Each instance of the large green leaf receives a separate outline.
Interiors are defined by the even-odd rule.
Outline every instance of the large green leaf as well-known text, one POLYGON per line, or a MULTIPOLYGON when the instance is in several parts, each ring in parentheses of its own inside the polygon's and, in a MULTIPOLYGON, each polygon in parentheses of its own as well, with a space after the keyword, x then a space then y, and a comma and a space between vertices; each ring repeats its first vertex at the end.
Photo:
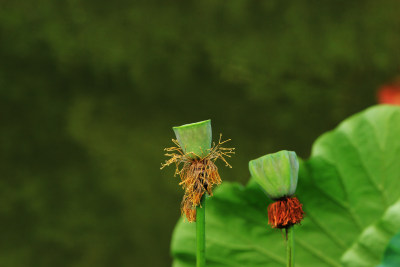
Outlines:
MULTIPOLYGON (((310 159, 301 163, 297 193, 298 198, 303 202, 306 216, 301 226, 295 227, 296 267, 329 266, 375 266, 380 263, 384 249, 392 236, 400 230, 400 180, 400 107, 378 106, 366 110, 346 120, 334 130, 323 135, 315 142, 310 159)), ((271 229, 267 224, 267 207, 269 200, 251 179, 246 187, 235 183, 225 183, 216 190, 214 197, 207 199, 206 223, 207 247, 207 266, 285 266, 285 244, 279 231, 271 229)), ((195 266, 195 225, 179 220, 172 238, 172 252, 174 259, 173 267, 182 267, 195 266)))
POLYGON ((391 239, 389 244, 385 251, 384 256, 384 257, 382 264, 378 266, 380 267, 393 267, 400 266, 400 232, 399 232, 391 239))

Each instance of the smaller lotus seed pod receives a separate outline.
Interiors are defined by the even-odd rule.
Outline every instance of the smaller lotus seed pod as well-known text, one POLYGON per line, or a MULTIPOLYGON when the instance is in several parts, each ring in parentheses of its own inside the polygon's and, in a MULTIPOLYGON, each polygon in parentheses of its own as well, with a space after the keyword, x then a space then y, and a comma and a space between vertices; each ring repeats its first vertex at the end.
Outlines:
POLYGON ((263 189, 270 198, 276 200, 285 197, 289 197, 294 195, 297 186, 299 163, 295 152, 283 150, 276 153, 266 155, 249 162, 249 168, 251 175, 263 189))
POLYGON ((215 161, 218 159, 222 160, 227 166, 231 167, 226 159, 235 153, 233 148, 226 148, 221 146, 230 140, 221 141, 221 134, 219 141, 211 147, 212 142, 211 119, 204 121, 184 125, 177 127, 173 127, 177 140, 172 140, 175 146, 163 149, 168 153, 164 154, 170 158, 161 165, 161 169, 174 163, 176 167, 174 176, 179 175, 181 181, 179 184, 184 189, 185 193, 181 205, 181 213, 191 222, 196 221, 196 211, 199 206, 201 207, 201 201, 207 193, 212 196, 214 186, 222 183, 215 161))
POLYGON ((192 158, 203 157, 207 156, 209 154, 211 147, 212 139, 211 120, 206 120, 204 121, 182 125, 183 126, 173 127, 173 128, 179 144, 185 154, 192 158))

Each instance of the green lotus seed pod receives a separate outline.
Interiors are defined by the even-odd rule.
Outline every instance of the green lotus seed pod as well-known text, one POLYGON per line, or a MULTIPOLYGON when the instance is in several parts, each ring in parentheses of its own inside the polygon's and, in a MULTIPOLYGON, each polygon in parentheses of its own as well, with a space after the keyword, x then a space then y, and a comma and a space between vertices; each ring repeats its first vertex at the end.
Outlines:
POLYGON ((178 141, 182 149, 188 156, 192 158, 196 158, 196 155, 200 157, 204 157, 210 152, 212 140, 211 120, 206 120, 204 121, 182 125, 183 126, 173 127, 173 129, 178 141))
POLYGON ((295 193, 297 187, 299 163, 295 152, 283 150, 276 153, 266 155, 249 162, 249 169, 252 177, 254 177, 256 181, 263 189, 270 198, 275 199, 291 196, 295 193))

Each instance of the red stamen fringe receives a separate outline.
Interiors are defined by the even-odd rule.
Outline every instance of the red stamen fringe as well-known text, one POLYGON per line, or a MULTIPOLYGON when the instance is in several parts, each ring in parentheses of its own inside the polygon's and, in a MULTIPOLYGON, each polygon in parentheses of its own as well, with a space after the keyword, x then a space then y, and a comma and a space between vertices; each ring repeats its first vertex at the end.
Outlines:
POLYGON ((272 228, 279 228, 277 229, 287 228, 293 225, 300 223, 303 218, 304 213, 302 207, 302 205, 299 200, 295 197, 288 197, 283 199, 276 201, 268 206, 268 217, 269 223, 272 228))

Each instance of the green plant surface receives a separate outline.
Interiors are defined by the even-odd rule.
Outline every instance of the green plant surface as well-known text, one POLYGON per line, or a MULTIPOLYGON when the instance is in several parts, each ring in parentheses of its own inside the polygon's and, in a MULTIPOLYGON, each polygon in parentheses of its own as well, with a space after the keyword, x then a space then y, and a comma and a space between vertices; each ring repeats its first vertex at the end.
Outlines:
MULTIPOLYGON (((368 109, 347 119, 334 130, 323 135, 314 143, 310 159, 301 162, 297 192, 297 196, 304 205, 306 216, 301 226, 296 228, 296 267, 331 266, 377 266, 381 261, 384 250, 392 236, 400 230, 400 216, 394 216, 399 206, 400 188, 400 137, 400 107, 378 106, 368 109), (380 241, 371 243, 371 239, 380 241)), ((207 226, 207 266, 285 266, 285 243, 279 231, 271 229, 267 223, 267 207, 270 202, 257 184, 251 179, 246 186, 235 183, 225 183, 216 190, 213 198, 207 200, 207 226)), ((173 266, 178 267, 194 266, 195 258, 195 226, 179 220, 173 235, 171 248, 174 259, 173 266)))
POLYGON ((196 266, 199 267, 206 267, 205 248, 206 247, 205 240, 205 235, 206 237, 205 230, 205 201, 206 197, 207 196, 203 195, 200 206, 196 206, 196 261, 196 266))
POLYGON ((391 267, 400 266, 400 232, 399 232, 391 239, 389 244, 385 251, 384 256, 384 258, 382 262, 378 267, 391 267))
MULTIPOLYGON (((212 137, 211 120, 206 120, 199 122, 195 123, 187 124, 177 127, 173 127, 174 132, 181 147, 185 153, 193 153, 198 156, 203 157, 208 154, 211 147, 212 137)), ((194 155, 190 154, 188 155, 194 157, 194 155)))
POLYGON ((291 151, 278 151, 280 152, 265 155, 249 162, 249 170, 252 176, 271 199, 278 199, 285 196, 290 196, 294 195, 297 187, 299 163, 295 152, 291 151))
POLYGON ((396 202, 396 203, 389 207, 380 220, 376 223, 366 228, 360 235, 353 245, 342 257, 342 262, 344 266, 356 266, 361 267, 366 266, 372 266, 371 263, 378 263, 377 260, 381 258, 390 239, 400 227, 400 200, 396 202))

